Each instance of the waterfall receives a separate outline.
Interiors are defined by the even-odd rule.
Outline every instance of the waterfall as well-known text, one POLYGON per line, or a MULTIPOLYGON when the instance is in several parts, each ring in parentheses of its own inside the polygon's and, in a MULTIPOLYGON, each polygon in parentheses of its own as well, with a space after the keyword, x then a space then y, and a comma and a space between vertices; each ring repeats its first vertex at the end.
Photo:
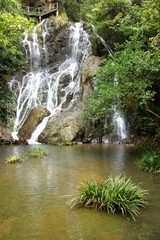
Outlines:
MULTIPOLYGON (((119 105, 118 110, 116 106, 113 106, 114 111, 113 118, 113 123, 117 130, 116 131, 118 139, 123 139, 128 137, 127 130, 126 126, 125 119, 123 116, 123 113, 122 113, 119 105)), ((105 48, 108 48, 108 46, 104 39, 96 33, 96 30, 94 26, 92 25, 93 32, 99 39, 105 48)), ((114 79, 115 84, 118 84, 118 76, 116 76, 118 74, 115 74, 115 78, 114 79)), ((112 49, 108 49, 107 52, 108 50, 109 55, 113 56, 114 52, 113 53, 112 49)))
MULTIPOLYGON (((98 35, 94 26, 95 25, 91 25, 93 30, 93 32, 97 37, 97 39, 98 37, 104 47, 107 48, 108 48, 108 46, 104 39, 99 35, 98 35)), ((108 51, 109 55, 113 55, 114 54, 112 50, 112 49, 109 48, 107 51, 108 51)))
POLYGON ((116 106, 114 106, 114 111, 113 120, 113 124, 116 126, 117 130, 117 135, 119 139, 123 139, 127 138, 127 131, 125 122, 125 118, 123 116, 121 111, 116 109, 116 106))
MULTIPOLYGON (((10 85, 12 89, 16 85, 18 89, 17 109, 16 113, 15 128, 20 129, 24 123, 28 116, 30 112, 34 107, 41 106, 45 107, 49 110, 51 114, 43 120, 32 134, 29 143, 34 143, 37 141, 38 137, 45 128, 49 118, 55 114, 68 109, 72 107, 76 100, 78 100, 79 96, 81 73, 81 68, 83 61, 91 55, 91 44, 89 40, 88 34, 83 30, 83 24, 81 23, 72 24, 69 28, 69 40, 71 48, 71 52, 66 57, 66 58, 60 65, 57 72, 51 74, 50 69, 41 67, 41 54, 39 40, 36 31, 41 25, 42 29, 42 47, 46 62, 48 58, 48 53, 46 43, 46 37, 48 33, 47 24, 47 20, 44 20, 36 27, 32 35, 29 36, 26 32, 23 42, 27 57, 28 55, 30 59, 30 70, 23 78, 21 83, 16 80, 15 78, 11 81, 10 85), (67 84, 62 83, 67 76, 67 84), (71 99, 68 103, 67 98, 69 95, 71 99)), ((16 135, 16 131, 13 134, 14 138, 16 135)))

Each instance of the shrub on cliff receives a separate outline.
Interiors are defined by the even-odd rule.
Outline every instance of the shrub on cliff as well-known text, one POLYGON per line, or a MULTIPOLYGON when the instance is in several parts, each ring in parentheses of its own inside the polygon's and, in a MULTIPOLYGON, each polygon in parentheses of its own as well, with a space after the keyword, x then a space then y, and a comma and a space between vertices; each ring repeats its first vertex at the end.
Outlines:
POLYGON ((20 5, 13 0, 0 0, 0 57, 1 61, 0 62, 0 120, 6 124, 11 115, 12 109, 13 97, 11 92, 7 84, 9 79, 21 68, 24 63, 24 55, 22 49, 22 45, 23 33, 28 30, 32 29, 32 25, 30 21, 20 13, 20 5))

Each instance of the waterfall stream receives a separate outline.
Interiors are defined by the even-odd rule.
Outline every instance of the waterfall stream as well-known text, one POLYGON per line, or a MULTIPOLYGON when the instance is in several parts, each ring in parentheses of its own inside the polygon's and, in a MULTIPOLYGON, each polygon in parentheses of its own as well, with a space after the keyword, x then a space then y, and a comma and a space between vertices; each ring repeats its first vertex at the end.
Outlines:
MULTIPOLYGON (((43 20, 39 25, 37 25, 32 35, 29 35, 25 33, 25 37, 23 41, 24 47, 26 52, 26 56, 29 56, 30 60, 30 71, 23 77, 22 82, 17 81, 15 77, 10 84, 11 88, 16 85, 18 90, 17 108, 15 124, 15 129, 20 129, 24 123, 28 116, 31 110, 35 107, 42 106, 48 109, 51 114, 43 120, 32 134, 31 138, 27 141, 30 143, 34 143, 37 141, 38 137, 45 128, 49 118, 55 114, 60 112, 65 109, 66 110, 72 107, 76 100, 78 100, 80 87, 81 72, 81 68, 83 61, 91 55, 91 44, 89 40, 88 34, 83 30, 83 24, 81 23, 72 24, 69 28, 69 40, 71 48, 70 54, 66 56, 66 58, 60 65, 57 72, 51 74, 50 69, 41 67, 41 54, 39 41, 38 36, 36 32, 39 27, 42 27, 42 49, 46 62, 48 58, 48 53, 46 43, 46 37, 48 34, 47 24, 47 20, 43 20), (67 84, 63 84, 63 80, 66 76, 69 81, 67 84), (68 101, 68 96, 70 96, 71 101, 68 101)), ((16 130, 13 134, 13 137, 16 138, 17 136, 16 130)))
MULTIPOLYGON (((119 105, 118 109, 116 106, 113 106, 114 111, 113 118, 113 123, 117 130, 116 133, 119 141, 119 139, 124 139, 128 137, 128 135, 126 126, 125 119, 123 116, 123 114, 119 105)), ((96 33, 96 30, 94 26, 92 25, 93 32, 99 39, 105 48, 107 48, 108 54, 112 56, 115 53, 111 50, 113 49, 109 49, 107 44, 103 38, 96 33)), ((115 76, 114 80, 115 84, 118 84, 118 78, 115 74, 115 76)))

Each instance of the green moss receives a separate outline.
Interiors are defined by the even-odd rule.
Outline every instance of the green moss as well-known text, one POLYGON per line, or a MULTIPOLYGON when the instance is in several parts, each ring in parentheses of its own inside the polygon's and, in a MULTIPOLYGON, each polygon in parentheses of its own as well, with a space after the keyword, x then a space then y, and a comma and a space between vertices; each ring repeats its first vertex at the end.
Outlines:
POLYGON ((8 155, 7 162, 5 163, 12 164, 21 163, 22 161, 20 157, 16 155, 10 155, 9 157, 8 155))
POLYGON ((55 123, 55 126, 58 126, 59 124, 59 122, 57 120, 55 123))

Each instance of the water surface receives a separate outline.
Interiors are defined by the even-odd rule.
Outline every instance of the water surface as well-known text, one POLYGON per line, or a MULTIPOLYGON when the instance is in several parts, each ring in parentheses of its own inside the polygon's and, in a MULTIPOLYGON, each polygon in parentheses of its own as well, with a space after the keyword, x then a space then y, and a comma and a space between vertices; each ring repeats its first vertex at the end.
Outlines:
POLYGON ((129 154, 128 147, 119 145, 95 144, 91 145, 57 146, 40 145, 48 151, 49 155, 43 158, 29 158, 27 154, 28 150, 36 146, 33 145, 25 146, 0 146, 0 240, 92 240, 160 240, 160 234, 160 176, 143 172, 135 168, 135 163, 136 157, 129 154), (92 177, 98 180, 106 178, 111 175, 115 176, 119 174, 124 174, 128 177, 131 177, 134 183, 140 183, 143 188, 149 190, 149 205, 144 209, 140 209, 140 215, 135 222, 130 218, 125 218, 118 214, 112 215, 92 209, 81 208, 77 209, 71 209, 65 204, 69 199, 68 195, 74 195, 76 185, 84 180, 92 177), (9 165, 5 163, 7 157, 12 154, 17 154, 25 160, 22 164, 14 165, 9 165))

